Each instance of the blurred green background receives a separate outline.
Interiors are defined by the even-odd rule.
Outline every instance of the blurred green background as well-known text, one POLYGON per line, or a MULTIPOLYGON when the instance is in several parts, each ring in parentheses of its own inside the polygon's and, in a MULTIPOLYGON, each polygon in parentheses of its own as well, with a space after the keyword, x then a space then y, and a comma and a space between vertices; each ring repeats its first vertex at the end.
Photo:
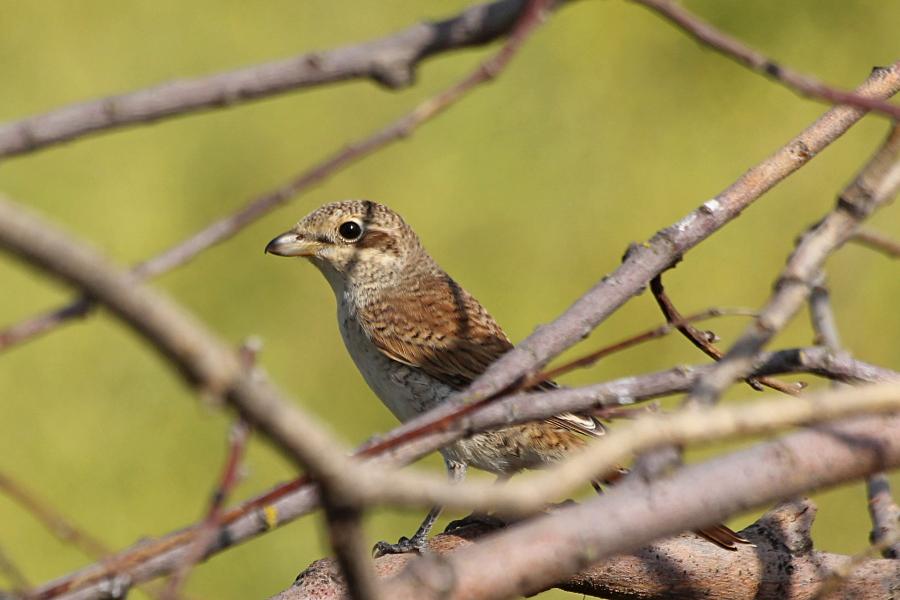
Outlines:
MULTIPOLYGON (((266 343, 260 361, 277 383, 353 445, 395 424, 358 375, 337 336, 332 293, 312 267, 262 255, 265 243, 322 202, 362 196, 387 203, 406 217, 441 264, 484 303, 516 341, 559 314, 583 291, 615 267, 628 243, 645 239, 712 196, 803 128, 824 110, 704 49, 640 7, 621 1, 584 1, 563 9, 530 41, 499 81, 482 89, 408 139, 345 171, 152 285, 178 299, 233 343, 256 334, 266 343)), ((0 356, 0 469, 26 483, 76 522, 117 549, 199 519, 223 460, 229 416, 203 406, 161 359, 107 314, 102 313, 0 356)), ((415 87, 390 93, 367 82, 347 83, 95 137, 3 162, 0 190, 103 249, 123 265, 153 255, 288 178, 334 149, 380 126, 469 72, 492 48, 442 55, 422 66, 415 87)), ((418 20, 447 16, 468 3, 403 0, 373 4, 340 0, 149 2, 4 0, 0 25, 1 121, 6 121, 91 98, 381 36, 418 20)), ((796 235, 832 207, 835 195, 886 133, 886 120, 872 116, 685 259, 665 280, 672 296, 685 313, 709 306, 760 306, 796 235)), ((783 62, 846 88, 863 81, 871 68, 897 59, 900 2, 823 0, 690 1, 688 7, 783 62)), ((856 357, 900 369, 900 280, 896 266, 883 256, 852 245, 830 260, 828 271, 844 342, 856 357)), ((187 588, 200 598, 263 598, 289 585, 296 573, 325 552, 314 515, 229 551, 195 570, 187 588)), ((31 516, 0 495, 0 543, 34 583, 62 575, 90 561, 52 538, 31 516)), ((855 485, 821 495, 815 542, 823 549, 854 553, 865 546, 868 526, 862 487, 855 485)), ((10 324, 70 298, 69 291, 0 255, 0 323, 10 324)), ((705 360, 681 338, 672 337, 621 354, 565 379, 569 384, 595 381, 705 360)), ((289 465, 265 443, 254 440, 235 500, 248 497, 294 475, 289 465)), ((620 310, 576 351, 609 343, 661 321, 647 293, 620 310)), ((379 511, 367 523, 372 542, 410 533, 422 515, 379 511)), ((776 341, 778 346, 808 345, 812 336, 804 315, 776 341)), ((900 236, 896 206, 872 220, 879 229, 900 236)), ((712 324, 727 346, 744 324, 732 320, 712 324)), ((551 591, 544 598, 574 597, 551 591)))

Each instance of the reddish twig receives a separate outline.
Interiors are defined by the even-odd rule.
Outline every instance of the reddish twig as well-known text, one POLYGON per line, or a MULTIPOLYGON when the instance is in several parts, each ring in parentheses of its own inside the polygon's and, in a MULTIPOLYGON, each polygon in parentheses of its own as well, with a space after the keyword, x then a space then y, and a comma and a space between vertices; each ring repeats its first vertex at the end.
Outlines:
POLYGON ((211 497, 206 516, 197 530, 186 558, 179 566, 170 578, 162 596, 162 600, 174 600, 180 597, 179 591, 186 581, 193 567, 205 557, 210 548, 214 545, 225 516, 223 508, 226 500, 240 479, 240 467, 250 432, 250 425, 244 420, 239 418, 232 426, 229 432, 228 453, 219 481, 211 497))
MULTIPOLYGON (((662 281, 662 273, 651 279, 651 290, 656 301, 668 323, 678 329, 691 343, 702 351, 708 356, 717 361, 721 359, 724 353, 712 342, 710 332, 702 332, 689 322, 683 322, 682 316, 666 293, 662 281)), ((746 381, 754 390, 761 391, 763 385, 790 395, 797 395, 802 388, 802 384, 794 384, 783 382, 771 377, 760 377, 758 378, 747 378, 746 381)))
POLYGON ((740 41, 726 34, 671 0, 631 0, 654 11, 704 44, 758 73, 766 75, 802 96, 834 104, 848 105, 882 114, 900 120, 900 106, 861 94, 832 87, 811 76, 799 72, 778 63, 740 41))

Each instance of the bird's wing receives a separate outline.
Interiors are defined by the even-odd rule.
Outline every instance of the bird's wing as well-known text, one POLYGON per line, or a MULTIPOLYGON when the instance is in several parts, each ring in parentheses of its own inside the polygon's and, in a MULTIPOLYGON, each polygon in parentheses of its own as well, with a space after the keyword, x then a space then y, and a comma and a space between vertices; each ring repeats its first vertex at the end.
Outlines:
POLYGON ((488 366, 513 347, 500 327, 476 300, 446 275, 431 281, 424 281, 411 293, 407 289, 403 294, 387 295, 377 304, 366 308, 360 319, 367 334, 377 348, 391 359, 421 369, 430 376, 456 389, 462 389, 486 370, 488 366))
MULTIPOLYGON (((433 378, 455 389, 464 389, 513 346, 501 328, 481 304, 446 275, 436 280, 420 282, 416 293, 388 296, 376 305, 368 308, 362 319, 367 334, 378 349, 391 359, 420 369, 433 378)), ((546 420, 563 429, 592 437, 604 434, 606 428, 593 416, 566 413, 546 420)), ((554 382, 543 382, 534 389, 554 389, 558 387, 554 382)))

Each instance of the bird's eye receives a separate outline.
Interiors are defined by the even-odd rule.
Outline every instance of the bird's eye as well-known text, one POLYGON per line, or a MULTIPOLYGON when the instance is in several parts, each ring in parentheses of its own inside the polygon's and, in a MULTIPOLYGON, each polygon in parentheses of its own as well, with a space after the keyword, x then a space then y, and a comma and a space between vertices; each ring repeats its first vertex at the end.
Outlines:
POLYGON ((338 231, 339 235, 346 241, 354 241, 360 238, 362 234, 362 227, 357 221, 346 221, 339 226, 338 231))

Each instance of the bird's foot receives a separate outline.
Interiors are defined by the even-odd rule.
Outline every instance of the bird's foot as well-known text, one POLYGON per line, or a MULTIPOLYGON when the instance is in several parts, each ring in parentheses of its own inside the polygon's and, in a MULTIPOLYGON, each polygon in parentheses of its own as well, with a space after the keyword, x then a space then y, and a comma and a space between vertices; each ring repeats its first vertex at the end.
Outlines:
POLYGON ((376 558, 391 554, 397 554, 414 553, 423 554, 427 552, 427 541, 426 536, 414 535, 411 539, 404 536, 399 539, 397 543, 392 544, 385 541, 378 541, 373 548, 373 557, 376 558))
POLYGON ((507 522, 493 515, 473 513, 463 518, 456 520, 450 522, 445 529, 445 533, 449 533, 468 526, 479 525, 488 527, 494 529, 498 529, 506 526, 507 522))

